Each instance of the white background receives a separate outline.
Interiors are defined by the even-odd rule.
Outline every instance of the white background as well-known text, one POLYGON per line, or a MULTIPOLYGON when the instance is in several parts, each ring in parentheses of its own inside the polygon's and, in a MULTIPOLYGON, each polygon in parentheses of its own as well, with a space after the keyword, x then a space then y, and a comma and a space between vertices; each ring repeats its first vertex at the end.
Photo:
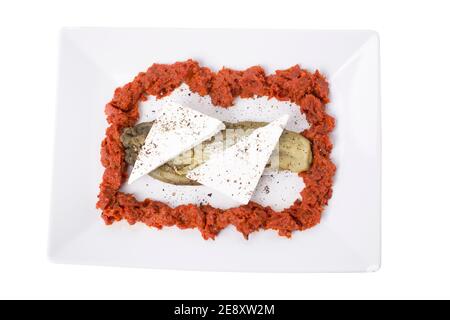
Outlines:
POLYGON ((1 133, 0 216, 0 298, 192 298, 251 298, 255 299, 346 298, 450 298, 450 212, 448 200, 450 189, 449 98, 450 46, 449 39, 450 21, 446 1, 241 1, 155 1, 74 1, 19 1, 0 3, 0 127, 1 133), (383 150, 383 258, 381 271, 369 274, 252 274, 191 272, 54 265, 47 261, 46 254, 55 105, 58 33, 61 26, 214 27, 251 28, 352 29, 371 29, 379 31, 381 42, 381 63, 383 150))

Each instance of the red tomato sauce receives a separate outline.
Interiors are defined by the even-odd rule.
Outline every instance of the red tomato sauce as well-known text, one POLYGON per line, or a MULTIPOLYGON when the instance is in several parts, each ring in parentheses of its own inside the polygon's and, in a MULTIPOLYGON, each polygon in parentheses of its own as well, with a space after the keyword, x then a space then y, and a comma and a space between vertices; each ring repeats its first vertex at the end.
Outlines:
POLYGON ((145 72, 139 73, 132 82, 116 89, 112 100, 106 105, 105 110, 109 126, 101 146, 101 162, 105 169, 98 197, 97 208, 102 210, 102 217, 107 225, 124 219, 132 225, 138 222, 160 229, 164 227, 176 226, 182 229, 189 228, 198 228, 204 239, 213 239, 227 226, 232 225, 247 238, 250 233, 260 230, 272 229, 278 231, 279 235, 290 237, 293 231, 309 229, 319 223, 324 209, 332 195, 332 183, 336 168, 330 159, 330 154, 333 146, 329 136, 335 125, 334 118, 326 113, 326 105, 329 101, 329 90, 327 80, 317 71, 312 73, 296 65, 286 70, 279 70, 268 76, 260 66, 254 66, 242 71, 238 71, 224 68, 216 73, 194 61, 189 60, 172 64, 154 64, 145 72), (249 98, 255 96, 265 96, 297 104, 306 117, 310 125, 302 134, 312 142, 313 160, 311 168, 307 171, 299 174, 304 180, 305 187, 301 192, 302 201, 297 200, 288 208, 280 212, 253 202, 239 207, 223 210, 207 205, 186 204, 173 208, 164 203, 148 199, 139 202, 133 195, 119 191, 121 185, 127 178, 127 165, 124 158, 124 151, 119 137, 123 128, 135 125, 139 117, 138 103, 147 99, 148 94, 161 98, 168 95, 184 82, 191 90, 203 96, 210 95, 214 105, 226 108, 232 106, 235 97, 249 98))

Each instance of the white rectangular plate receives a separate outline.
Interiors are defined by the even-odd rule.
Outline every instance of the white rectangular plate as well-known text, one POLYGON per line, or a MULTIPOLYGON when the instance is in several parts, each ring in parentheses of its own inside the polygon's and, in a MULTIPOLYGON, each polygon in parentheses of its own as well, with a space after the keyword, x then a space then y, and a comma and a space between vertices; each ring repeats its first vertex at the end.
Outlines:
POLYGON ((165 29, 130 29, 82 28, 63 30, 61 36, 59 81, 49 248, 49 256, 54 262, 65 263, 218 271, 291 272, 354 272, 377 271, 380 265, 380 184, 381 166, 379 67, 379 39, 376 33, 369 31, 308 31, 165 29), (153 63, 171 63, 193 58, 216 71, 223 66, 238 69, 260 64, 269 73, 298 64, 309 70, 319 69, 329 80, 331 92, 331 102, 328 106, 329 113, 335 117, 337 125, 332 137, 334 146, 332 158, 337 166, 333 196, 324 213, 321 224, 307 231, 294 233, 291 239, 280 237, 273 230, 253 233, 248 241, 231 227, 222 231, 215 241, 204 241, 197 230, 183 230, 168 228, 159 231, 140 224, 129 226, 125 221, 106 227, 95 207, 99 184, 103 171, 100 162, 100 143, 104 136, 106 125, 104 106, 111 98, 115 88, 132 80, 140 71, 144 71, 153 63))

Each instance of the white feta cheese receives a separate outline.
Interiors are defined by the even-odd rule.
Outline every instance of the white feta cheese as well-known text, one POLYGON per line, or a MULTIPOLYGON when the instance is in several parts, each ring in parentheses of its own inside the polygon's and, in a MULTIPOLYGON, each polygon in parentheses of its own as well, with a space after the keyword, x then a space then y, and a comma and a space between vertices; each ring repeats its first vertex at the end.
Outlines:
POLYGON ((289 116, 285 115, 263 127, 257 129, 250 135, 241 139, 237 143, 218 154, 214 154, 210 159, 198 167, 188 172, 187 177, 230 197, 243 205, 249 202, 268 161, 287 123, 289 116))
POLYGON ((145 142, 139 153, 127 183, 131 183, 181 154, 213 136, 226 127, 221 121, 194 110, 182 106, 177 104, 169 104, 161 110, 155 122, 145 140, 145 142))

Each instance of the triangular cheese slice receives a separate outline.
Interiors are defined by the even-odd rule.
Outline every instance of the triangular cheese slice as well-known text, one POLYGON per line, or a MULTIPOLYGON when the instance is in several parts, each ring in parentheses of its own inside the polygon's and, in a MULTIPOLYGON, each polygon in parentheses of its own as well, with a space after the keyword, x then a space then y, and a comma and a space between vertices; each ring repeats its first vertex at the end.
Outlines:
POLYGON ((257 129, 250 135, 241 139, 237 143, 218 154, 214 154, 210 159, 198 167, 188 172, 187 177, 230 197, 241 204, 247 204, 251 198, 264 170, 267 163, 273 151, 277 144, 289 117, 285 115, 265 126, 257 129))
POLYGON ((127 183, 131 183, 181 154, 191 149, 202 142, 212 137, 220 131, 225 129, 225 125, 220 121, 194 110, 182 106, 177 104, 170 104, 162 109, 155 122, 151 128, 139 153, 127 183))

